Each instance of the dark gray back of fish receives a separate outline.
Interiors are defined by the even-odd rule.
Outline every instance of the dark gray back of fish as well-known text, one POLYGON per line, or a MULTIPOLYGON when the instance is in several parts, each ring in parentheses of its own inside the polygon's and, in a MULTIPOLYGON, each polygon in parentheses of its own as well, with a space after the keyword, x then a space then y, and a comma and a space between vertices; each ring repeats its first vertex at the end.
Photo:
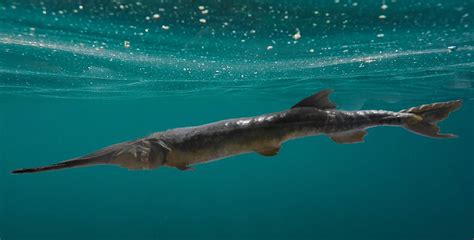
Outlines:
POLYGON ((189 128, 174 129, 166 132, 163 136, 165 140, 172 141, 170 144, 184 147, 197 149, 210 146, 219 148, 230 143, 238 143, 242 145, 251 144, 253 140, 261 142, 267 140, 281 141, 290 136, 291 138, 322 134, 329 134, 350 131, 356 129, 364 129, 368 127, 379 125, 401 125, 403 121, 403 114, 387 111, 348 111, 324 110, 307 107, 301 107, 279 112, 261 115, 256 117, 231 119, 201 126, 189 128))

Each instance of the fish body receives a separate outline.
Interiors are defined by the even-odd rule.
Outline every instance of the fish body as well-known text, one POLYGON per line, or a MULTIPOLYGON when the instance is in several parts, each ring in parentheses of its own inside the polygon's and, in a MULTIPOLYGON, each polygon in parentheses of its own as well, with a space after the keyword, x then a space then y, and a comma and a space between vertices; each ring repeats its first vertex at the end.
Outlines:
POLYGON ((161 139, 174 149, 167 155, 167 164, 190 165, 206 162, 248 152, 255 152, 265 155, 275 155, 283 142, 292 139, 323 134, 331 136, 343 133, 379 125, 401 125, 405 118, 409 118, 411 114, 382 111, 351 111, 324 110, 308 107, 302 107, 253 117, 232 119, 195 127, 174 129, 152 135, 151 139, 161 139))
POLYGON ((283 142, 297 138, 319 135, 326 135, 337 143, 353 143, 362 142, 367 133, 365 129, 378 126, 400 126, 418 134, 435 138, 450 138, 455 136, 451 134, 440 134, 436 123, 446 118, 450 113, 461 106, 461 100, 424 105, 396 112, 392 111, 378 110, 344 111, 335 109, 336 105, 329 100, 330 90, 323 90, 304 99, 288 110, 251 117, 230 119, 199 126, 173 129, 152 134, 143 138, 110 146, 88 155, 44 167, 20 169, 12 173, 28 173, 101 164, 114 164, 130 169, 153 169, 163 166, 174 167, 181 170, 190 170, 191 166, 245 153, 256 152, 264 156, 273 156, 277 154, 283 142))

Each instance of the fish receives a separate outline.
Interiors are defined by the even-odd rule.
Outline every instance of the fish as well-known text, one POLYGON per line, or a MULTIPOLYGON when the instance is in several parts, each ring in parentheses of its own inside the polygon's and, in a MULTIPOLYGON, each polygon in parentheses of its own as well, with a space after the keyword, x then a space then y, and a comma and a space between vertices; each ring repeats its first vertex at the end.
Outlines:
POLYGON ((172 129, 154 133, 142 138, 112 145, 86 155, 47 166, 14 170, 13 174, 33 173, 70 168, 83 167, 95 165, 116 165, 132 170, 150 170, 165 166, 183 170, 192 170, 194 165, 205 163, 241 154, 255 152, 263 156, 274 156, 278 154, 283 143, 292 139, 320 135, 326 135, 336 143, 349 144, 363 142, 369 128, 380 126, 398 126, 420 135, 433 138, 453 138, 457 135, 441 133, 437 123, 447 118, 450 113, 461 107, 463 101, 459 100, 427 104, 398 111, 370 110, 345 111, 336 109, 336 104, 329 99, 332 90, 326 89, 305 98, 287 110, 250 117, 235 118, 198 126, 172 129))

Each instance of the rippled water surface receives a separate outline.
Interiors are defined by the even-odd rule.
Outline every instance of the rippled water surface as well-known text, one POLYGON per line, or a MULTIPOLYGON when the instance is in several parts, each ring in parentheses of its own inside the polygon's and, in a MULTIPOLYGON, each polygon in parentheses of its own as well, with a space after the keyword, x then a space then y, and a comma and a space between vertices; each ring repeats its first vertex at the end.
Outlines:
POLYGON ((422 1, 400 0, 368 1, 344 0, 320 1, 223 1, 151 1, 36 1, 0 0, 0 197, 0 239, 219 239, 224 238, 247 239, 472 239, 474 235, 474 170, 472 149, 474 133, 474 60, 473 1, 422 1), (200 124, 233 117, 248 116, 285 109, 307 95, 324 88, 334 89, 333 98, 342 109, 376 109, 397 110, 426 103, 456 99, 464 99, 464 107, 441 124, 443 131, 457 133, 461 138, 440 141, 417 136, 397 128, 372 129, 364 144, 338 145, 322 136, 287 143, 277 157, 265 158, 251 154, 196 167, 196 171, 183 173, 171 169, 137 172, 110 167, 100 167, 24 176, 13 176, 8 172, 15 168, 48 164, 81 155, 104 146, 170 128, 200 124))
POLYGON ((63 1, 39 2, 22 1, 2 4, 0 43, 1 59, 1 91, 5 94, 70 98, 128 98, 161 97, 178 94, 197 95, 205 93, 218 94, 229 92, 244 94, 254 90, 266 95, 282 94, 329 86, 349 92, 361 91, 363 95, 390 92, 389 97, 399 100, 427 95, 432 96, 434 90, 472 98, 473 37, 470 1, 448 2, 419 2, 413 1, 360 3, 353 1, 334 2, 288 1, 235 2, 223 1, 200 2, 184 1, 97 2, 91 1, 78 3, 63 1), (297 32, 301 38, 294 40, 297 32))

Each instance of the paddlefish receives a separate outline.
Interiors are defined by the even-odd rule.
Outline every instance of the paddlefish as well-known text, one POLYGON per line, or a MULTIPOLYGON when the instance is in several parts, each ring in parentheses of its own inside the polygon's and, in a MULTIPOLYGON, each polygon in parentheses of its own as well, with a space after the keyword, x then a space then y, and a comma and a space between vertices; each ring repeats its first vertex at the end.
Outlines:
POLYGON ((116 165, 129 169, 141 169, 145 170, 154 169, 165 166, 183 170, 191 170, 193 165, 214 161, 236 155, 253 152, 266 156, 273 156, 277 154, 284 142, 292 139, 318 135, 326 135, 335 142, 343 144, 363 142, 367 133, 366 129, 379 126, 399 126, 417 134, 433 138, 452 138, 456 135, 440 133, 437 123, 448 117, 449 113, 459 108, 462 104, 461 100, 435 103, 410 108, 399 111, 373 110, 366 110, 350 111, 336 110, 336 105, 328 99, 332 90, 323 90, 302 100, 287 110, 250 117, 230 119, 199 126, 179 128, 154 133, 142 138, 109 146, 87 155, 47 166, 14 170, 12 173, 33 173, 54 170, 105 164, 116 165))

